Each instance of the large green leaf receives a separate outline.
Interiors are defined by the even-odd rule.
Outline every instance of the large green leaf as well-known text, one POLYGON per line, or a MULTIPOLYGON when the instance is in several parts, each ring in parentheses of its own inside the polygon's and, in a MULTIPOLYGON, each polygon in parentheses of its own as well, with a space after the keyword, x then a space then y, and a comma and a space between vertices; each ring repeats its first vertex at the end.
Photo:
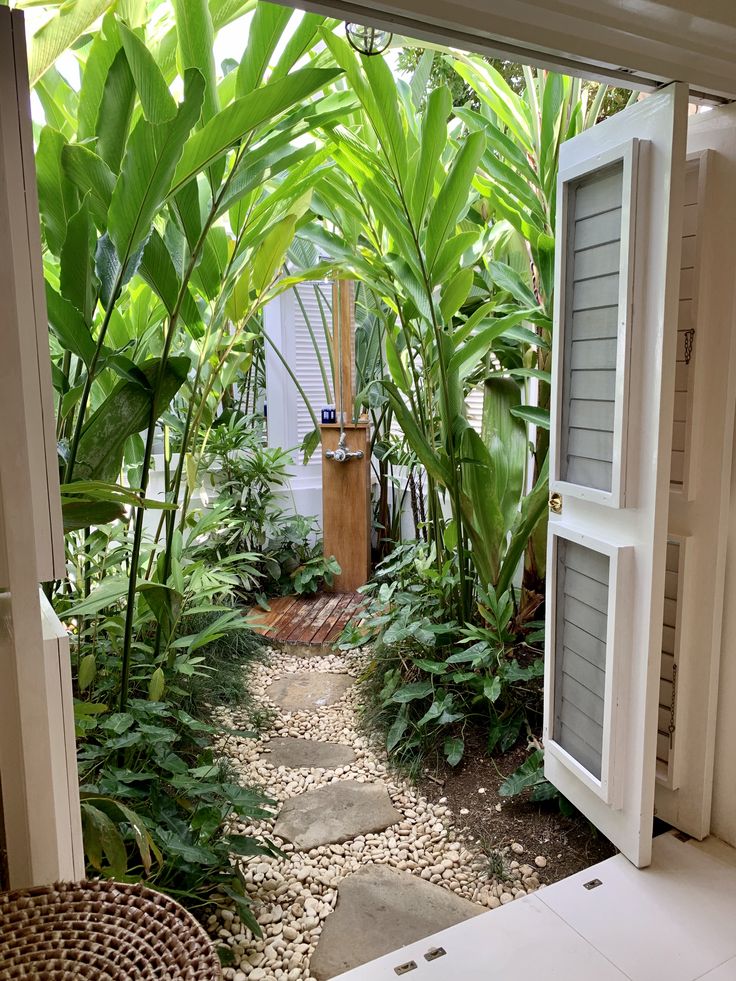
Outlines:
POLYGON ((220 157, 230 148, 263 123, 275 121, 276 117, 318 90, 327 86, 340 74, 339 70, 304 68, 265 86, 236 101, 222 110, 188 140, 175 172, 172 188, 173 193, 220 157))
POLYGON ((236 92, 238 97, 244 96, 260 85, 271 58, 282 35, 293 13, 291 9, 276 4, 266 3, 259 3, 249 26, 248 42, 237 73, 236 92))
POLYGON ((95 137, 104 88, 113 61, 120 48, 120 42, 116 19, 111 11, 104 16, 100 30, 94 36, 85 63, 80 86, 77 115, 77 137, 78 141, 87 140, 95 137))
POLYGON ((502 592, 508 589, 531 535, 539 523, 546 516, 548 504, 548 483, 549 461, 546 457, 534 487, 523 499, 519 513, 514 521, 508 546, 501 568, 498 582, 496 586, 498 591, 502 592))
POLYGON ((512 409, 521 403, 520 386, 510 378, 490 377, 485 381, 482 423, 482 437, 488 449, 492 464, 490 492, 494 494, 500 506, 505 528, 510 528, 514 521, 522 495, 528 446, 525 423, 512 414, 512 409))
POLYGON ((440 86, 431 92, 428 98, 422 121, 420 148, 411 196, 411 205, 412 215, 417 227, 422 225, 428 204, 433 195, 440 157, 447 144, 447 123, 452 107, 452 98, 448 86, 440 86))
POLYGON ((84 316, 71 301, 61 295, 46 281, 46 295, 49 326, 64 348, 82 360, 88 366, 94 357, 97 347, 84 316))
POLYGON ((466 138, 461 148, 456 155, 446 178, 432 208, 427 228, 426 241, 426 257, 428 266, 431 270, 442 248, 455 229, 458 221, 468 204, 470 187, 479 161, 485 147, 485 136, 481 133, 471 133, 466 138))
MULTIPOLYGON (((79 479, 115 482, 120 470, 125 444, 129 437, 144 430, 148 424, 153 396, 153 388, 160 371, 160 359, 151 359, 139 367, 149 382, 148 388, 130 381, 121 382, 111 392, 85 425, 79 443, 74 472, 79 479)), ((156 419, 165 410, 185 380, 190 366, 189 358, 169 358, 164 371, 154 409, 156 419)))
MULTIPOLYGON (((170 315, 174 312, 182 288, 182 284, 165 243, 155 228, 146 244, 138 272, 161 299, 170 315)), ((193 337, 200 337, 204 329, 199 311, 190 291, 186 287, 180 305, 181 316, 193 337)))
POLYGON ((135 100, 135 85, 124 50, 119 49, 112 60, 103 88, 96 125, 96 151, 115 174, 119 172, 125 148, 132 117, 135 100))
POLYGON ((160 124, 170 121, 177 113, 176 103, 152 55, 144 42, 121 22, 119 26, 120 37, 145 116, 151 123, 160 124))
POLYGON ((156 125, 143 118, 137 124, 128 143, 121 173, 112 195, 108 216, 108 231, 121 263, 124 267, 131 256, 147 239, 151 231, 153 220, 167 198, 173 175, 188 135, 200 115, 204 90, 204 80, 198 71, 186 72, 184 99, 174 119, 167 123, 156 125))
POLYGON ((61 5, 57 15, 49 20, 32 36, 29 46, 29 76, 32 85, 55 63, 56 59, 74 43, 107 9, 113 0, 69 0, 61 5))
POLYGON ((67 142, 61 133, 47 126, 42 129, 36 155, 36 163, 39 205, 46 243, 53 254, 59 257, 66 237, 68 222, 77 211, 79 206, 79 198, 76 188, 66 180, 62 165, 62 154, 67 142))
POLYGON ((116 179, 115 175, 104 160, 86 146, 79 144, 67 144, 62 149, 61 160, 64 173, 68 181, 76 185, 82 195, 87 197, 87 204, 98 229, 104 231, 107 226, 107 215, 116 179))
POLYGON ((219 101, 217 93, 216 74, 214 55, 214 27, 207 0, 173 0, 176 21, 180 67, 183 72, 193 69, 199 72, 205 82, 204 101, 202 108, 202 118, 205 123, 219 111, 219 101))
POLYGON ((94 261, 96 249, 96 235, 86 196, 79 210, 68 222, 66 239, 62 248, 60 260, 60 290, 62 295, 73 304, 82 315, 86 324, 91 325, 97 300, 99 285, 95 272, 94 261))

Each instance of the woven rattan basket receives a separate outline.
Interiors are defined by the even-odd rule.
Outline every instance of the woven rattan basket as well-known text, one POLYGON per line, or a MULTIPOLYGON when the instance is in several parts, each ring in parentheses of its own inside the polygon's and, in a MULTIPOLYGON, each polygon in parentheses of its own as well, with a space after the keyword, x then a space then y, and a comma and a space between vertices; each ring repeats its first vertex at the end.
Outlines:
POLYGON ((62 884, 0 894, 0 980, 31 979, 38 981, 196 981, 220 981, 222 976, 218 958, 206 933, 197 921, 174 900, 138 884, 123 884, 102 880, 62 884))

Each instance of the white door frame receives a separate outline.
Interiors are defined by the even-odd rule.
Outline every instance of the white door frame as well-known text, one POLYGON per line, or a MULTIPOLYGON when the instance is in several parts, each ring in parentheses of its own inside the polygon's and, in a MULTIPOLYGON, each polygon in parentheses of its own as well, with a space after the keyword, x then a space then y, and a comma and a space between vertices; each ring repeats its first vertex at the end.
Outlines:
POLYGON ((46 311, 44 296, 23 19, 21 13, 0 6, 0 297, 0 613, 0 774, 10 886, 15 888, 80 877, 84 870, 74 738, 71 680, 68 637, 39 591, 39 582, 64 576, 64 551, 55 443, 46 311))

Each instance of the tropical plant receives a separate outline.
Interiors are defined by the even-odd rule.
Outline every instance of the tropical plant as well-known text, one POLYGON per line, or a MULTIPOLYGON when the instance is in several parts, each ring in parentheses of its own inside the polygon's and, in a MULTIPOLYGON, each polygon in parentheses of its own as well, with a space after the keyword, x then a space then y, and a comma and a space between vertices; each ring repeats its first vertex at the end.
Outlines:
POLYGON ((427 474, 427 534, 440 570, 448 553, 458 553, 458 580, 453 591, 452 614, 462 624, 472 619, 474 580, 507 589, 531 529, 543 511, 544 474, 524 510, 509 523, 508 516, 520 503, 522 485, 512 505, 506 474, 506 451, 499 439, 487 445, 467 422, 464 404, 470 377, 489 353, 494 340, 515 330, 522 322, 541 315, 533 296, 528 309, 498 310, 495 298, 464 312, 475 286, 476 264, 488 247, 489 236, 472 183, 487 147, 484 133, 464 133, 450 119, 451 101, 447 88, 435 89, 420 110, 421 93, 396 82, 382 59, 358 57, 337 35, 325 35, 326 43, 360 101, 360 109, 342 124, 328 126, 338 170, 316 194, 312 208, 334 228, 307 226, 302 230, 384 303, 383 343, 388 374, 378 381, 372 408, 388 403, 413 455, 427 474), (443 508, 447 507, 452 519, 446 522, 443 508), (505 546, 511 528, 511 545, 505 546))
POLYGON ((442 754, 450 765, 457 765, 463 757, 467 727, 484 732, 488 751, 507 751, 523 731, 535 725, 541 696, 539 682, 544 666, 535 644, 539 639, 535 624, 519 624, 519 613, 509 592, 498 594, 490 587, 479 595, 479 623, 465 626, 446 618, 448 596, 457 580, 457 565, 449 558, 438 572, 431 547, 421 543, 404 543, 377 569, 373 582, 364 589, 367 599, 359 625, 346 628, 340 641, 343 650, 372 643, 372 659, 363 677, 364 711, 369 725, 384 730, 387 750, 399 763, 414 768, 434 754, 442 754))

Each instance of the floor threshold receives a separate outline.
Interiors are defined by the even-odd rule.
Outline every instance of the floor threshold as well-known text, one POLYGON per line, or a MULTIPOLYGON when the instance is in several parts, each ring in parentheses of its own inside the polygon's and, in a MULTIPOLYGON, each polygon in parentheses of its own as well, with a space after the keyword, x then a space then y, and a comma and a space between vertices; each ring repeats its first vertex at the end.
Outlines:
POLYGON ((530 895, 450 928, 339 976, 341 981, 395 981, 397 976, 414 981, 448 981, 454 977, 469 981, 592 981, 736 981, 736 851, 712 838, 703 843, 683 841, 670 832, 655 839, 653 863, 647 870, 637 870, 621 854, 530 895))

